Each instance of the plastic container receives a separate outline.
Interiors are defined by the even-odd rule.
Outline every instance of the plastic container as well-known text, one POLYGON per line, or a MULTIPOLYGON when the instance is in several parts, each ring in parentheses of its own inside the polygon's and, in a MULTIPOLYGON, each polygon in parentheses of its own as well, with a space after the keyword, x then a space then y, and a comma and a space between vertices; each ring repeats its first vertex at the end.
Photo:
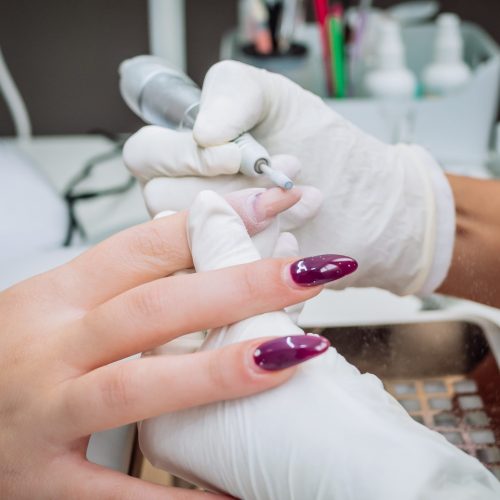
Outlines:
MULTIPOLYGON (((497 45, 486 32, 476 25, 464 22, 461 26, 465 60, 472 72, 469 82, 462 88, 450 95, 428 98, 410 99, 391 104, 382 99, 364 98, 326 99, 327 104, 366 131, 387 142, 404 140, 418 143, 429 149, 444 166, 469 165, 482 165, 487 161, 491 132, 497 112, 500 71, 500 52, 497 45)), ((241 52, 234 33, 229 33, 222 39, 221 59, 234 59, 284 74, 307 89, 323 97, 326 93, 320 38, 316 25, 306 25, 296 33, 296 41, 304 43, 308 48, 307 54, 298 58, 257 60, 241 52)), ((432 59, 433 45, 436 29, 434 23, 402 28, 408 67, 420 78, 425 67, 432 59)))
POLYGON ((425 94, 430 95, 446 95, 466 85, 470 79, 471 73, 469 68, 463 60, 463 42, 460 30, 460 19, 454 14, 446 13, 440 15, 437 20, 437 31, 434 43, 434 52, 432 62, 425 68, 422 78, 425 94))
POLYGON ((374 98, 379 98, 390 99, 411 98, 416 95, 417 84, 416 79, 412 72, 406 67, 405 48, 402 39, 400 25, 395 21, 388 19, 382 22, 379 31, 377 46, 375 50, 375 54, 376 58, 374 68, 367 72, 364 79, 363 87, 367 95, 374 98))

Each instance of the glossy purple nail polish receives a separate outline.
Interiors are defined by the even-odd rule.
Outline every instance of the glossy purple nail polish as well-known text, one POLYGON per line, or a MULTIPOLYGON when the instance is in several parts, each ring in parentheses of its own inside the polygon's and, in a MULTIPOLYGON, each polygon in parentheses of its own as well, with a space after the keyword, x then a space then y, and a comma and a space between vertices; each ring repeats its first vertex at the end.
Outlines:
POLYGON ((304 258, 291 264, 290 271, 293 281, 300 286, 316 286, 339 279, 355 271, 358 266, 357 262, 353 259, 347 256, 331 254, 327 254, 304 258))
POLYGON ((257 365, 262 369, 272 371, 281 370, 308 360, 325 352, 330 345, 329 341, 325 338, 317 335, 295 335, 278 338, 265 342, 258 347, 254 353, 254 359, 257 365))

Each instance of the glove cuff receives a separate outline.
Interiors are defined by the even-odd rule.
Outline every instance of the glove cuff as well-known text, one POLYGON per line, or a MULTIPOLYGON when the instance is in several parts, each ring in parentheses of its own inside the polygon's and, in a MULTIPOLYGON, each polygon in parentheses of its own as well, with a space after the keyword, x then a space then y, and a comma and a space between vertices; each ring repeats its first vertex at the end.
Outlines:
POLYGON ((420 169, 423 177, 423 184, 428 192, 426 210, 426 229, 422 246, 422 262, 421 271, 415 278, 406 292, 423 296, 433 293, 441 284, 444 280, 451 264, 455 237, 455 210, 454 201, 451 189, 444 172, 431 155, 423 148, 416 145, 411 145, 412 155, 415 160, 415 166, 420 169))

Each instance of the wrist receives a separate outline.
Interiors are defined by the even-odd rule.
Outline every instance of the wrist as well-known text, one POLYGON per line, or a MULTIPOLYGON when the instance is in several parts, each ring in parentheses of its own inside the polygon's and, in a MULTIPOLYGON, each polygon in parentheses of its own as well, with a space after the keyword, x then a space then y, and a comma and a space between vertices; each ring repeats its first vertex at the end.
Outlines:
POLYGON ((444 281, 451 265, 455 238, 455 203, 450 184, 443 170, 436 161, 424 148, 417 146, 412 146, 422 167, 426 172, 432 191, 433 202, 429 209, 433 210, 429 236, 430 258, 425 268, 425 276, 417 293, 423 296, 433 293, 444 281))
POLYGON ((419 180, 419 185, 411 187, 405 195, 411 199, 419 192, 420 200, 413 207, 414 212, 413 217, 414 222, 420 219, 420 231, 414 242, 402 242, 406 248, 413 246, 412 251, 414 258, 418 260, 418 264, 415 268, 415 272, 402 294, 428 295, 436 290, 444 280, 451 264, 453 250, 455 230, 455 207, 451 189, 444 172, 432 156, 423 148, 417 145, 408 145, 401 144, 392 146, 398 150, 397 156, 408 176, 412 170, 419 180))

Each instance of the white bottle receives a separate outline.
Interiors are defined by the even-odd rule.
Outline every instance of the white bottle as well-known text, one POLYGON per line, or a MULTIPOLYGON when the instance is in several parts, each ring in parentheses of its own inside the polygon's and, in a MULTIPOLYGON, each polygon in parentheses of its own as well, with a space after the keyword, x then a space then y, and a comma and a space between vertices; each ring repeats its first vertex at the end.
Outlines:
POLYGON ((375 62, 374 69, 368 72, 364 80, 364 85, 366 93, 370 96, 378 98, 413 98, 416 94, 417 82, 414 74, 406 67, 405 60, 405 49, 403 43, 399 24, 395 21, 391 19, 384 19, 380 26, 378 45, 375 50, 375 62))
POLYGON ((463 62, 463 42, 460 30, 460 20, 457 15, 450 13, 440 14, 437 20, 437 33, 435 38, 433 62, 425 68, 422 79, 424 85, 425 93, 429 95, 443 95, 453 91, 462 87, 469 81, 471 74, 469 67, 463 62))

